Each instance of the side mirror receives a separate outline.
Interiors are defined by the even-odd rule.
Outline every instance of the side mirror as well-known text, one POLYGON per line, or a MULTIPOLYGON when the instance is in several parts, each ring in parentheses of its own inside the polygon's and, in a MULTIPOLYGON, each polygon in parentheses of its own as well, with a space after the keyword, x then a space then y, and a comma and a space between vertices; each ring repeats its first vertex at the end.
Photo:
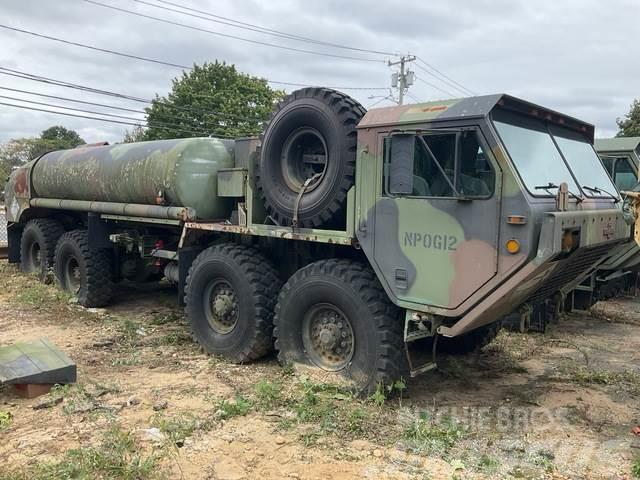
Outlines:
POLYGON ((397 134, 390 137, 389 168, 389 176, 388 193, 392 194, 409 195, 413 192, 413 174, 414 168, 415 136, 412 134, 397 134))

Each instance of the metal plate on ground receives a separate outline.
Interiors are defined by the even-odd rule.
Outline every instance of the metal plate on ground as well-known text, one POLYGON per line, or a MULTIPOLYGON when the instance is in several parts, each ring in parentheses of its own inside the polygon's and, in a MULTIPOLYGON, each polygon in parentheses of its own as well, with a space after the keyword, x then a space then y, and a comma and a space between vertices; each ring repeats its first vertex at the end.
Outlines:
POLYGON ((22 342, 0 348, 0 383, 15 384, 37 383, 42 384, 61 384, 74 383, 76 379, 76 365, 69 357, 46 338, 41 338, 30 342, 22 342))

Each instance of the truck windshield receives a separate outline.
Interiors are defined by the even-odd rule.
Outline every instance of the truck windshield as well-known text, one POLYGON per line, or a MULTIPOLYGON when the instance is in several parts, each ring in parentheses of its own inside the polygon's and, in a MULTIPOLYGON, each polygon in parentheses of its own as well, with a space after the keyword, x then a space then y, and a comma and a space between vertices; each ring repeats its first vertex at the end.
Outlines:
POLYGON ((617 196, 617 192, 600 160, 592 146, 588 142, 558 136, 556 132, 552 131, 555 139, 558 145, 571 169, 580 183, 580 186, 586 196, 595 197, 606 197, 617 196))
POLYGON ((580 191, 554 143, 552 138, 546 130, 520 127, 509 123, 493 121, 502 140, 524 183, 531 192, 536 195, 551 195, 556 193, 542 188, 548 185, 558 185, 562 182, 566 182, 570 191, 575 192, 580 191))

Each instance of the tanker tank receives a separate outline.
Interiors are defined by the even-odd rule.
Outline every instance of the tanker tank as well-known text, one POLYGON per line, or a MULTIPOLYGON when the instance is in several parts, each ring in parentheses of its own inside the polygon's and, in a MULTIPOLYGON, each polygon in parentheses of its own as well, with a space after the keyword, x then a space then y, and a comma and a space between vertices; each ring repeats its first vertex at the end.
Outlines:
POLYGON ((233 200, 217 196, 217 172, 221 169, 234 167, 234 141, 211 138, 190 138, 182 139, 153 141, 97 147, 86 147, 50 152, 36 160, 31 176, 34 197, 65 200, 187 207, 194 209, 199 219, 212 219, 227 218, 233 208, 233 200))

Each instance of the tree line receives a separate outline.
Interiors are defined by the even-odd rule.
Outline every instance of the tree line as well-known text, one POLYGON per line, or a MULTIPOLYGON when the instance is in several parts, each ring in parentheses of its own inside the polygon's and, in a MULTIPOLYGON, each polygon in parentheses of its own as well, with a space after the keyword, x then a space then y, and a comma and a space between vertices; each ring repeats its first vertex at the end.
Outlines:
MULTIPOLYGON (((272 89, 265 79, 252 76, 238 71, 235 66, 216 61, 199 66, 194 64, 193 69, 172 80, 171 91, 165 96, 156 96, 146 109, 146 124, 127 131, 121 141, 126 143, 140 141, 201 136, 225 137, 232 138, 259 134, 275 103, 283 97, 284 91, 272 89)), ((41 133, 39 137, 12 139, 0 145, 0 179, 5 180, 14 167, 49 151, 76 147, 85 143, 78 133, 61 126, 52 126, 41 133)), ((619 137, 640 136, 640 99, 635 99, 625 117, 617 119, 619 137)))

